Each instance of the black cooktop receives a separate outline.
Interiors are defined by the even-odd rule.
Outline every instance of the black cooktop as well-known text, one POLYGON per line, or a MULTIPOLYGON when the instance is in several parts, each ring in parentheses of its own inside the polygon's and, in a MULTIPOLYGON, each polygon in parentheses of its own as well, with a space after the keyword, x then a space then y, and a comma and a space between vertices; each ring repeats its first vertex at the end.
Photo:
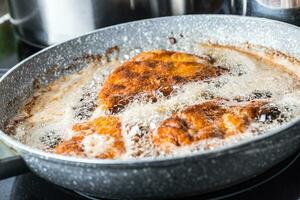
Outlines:
MULTIPOLYGON (((289 200, 300 200, 300 158, 294 155, 263 174, 256 177, 248 181, 233 187, 200 196, 194 197, 191 199, 222 199, 245 200, 256 199, 289 200)), ((0 180, 0 200, 33 200, 72 199, 79 200, 88 198, 75 192, 67 190, 52 184, 42 179, 31 173, 25 174, 3 180, 0 180)), ((0 24, 0 76, 6 71, 20 61, 36 52, 41 49, 29 45, 19 40, 13 33, 11 25, 8 21, 4 23, 0 24)))

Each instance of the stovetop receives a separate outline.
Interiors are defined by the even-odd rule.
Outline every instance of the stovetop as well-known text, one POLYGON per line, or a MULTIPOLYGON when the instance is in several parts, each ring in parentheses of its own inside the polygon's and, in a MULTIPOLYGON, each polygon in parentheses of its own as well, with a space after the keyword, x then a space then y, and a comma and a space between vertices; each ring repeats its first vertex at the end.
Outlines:
MULTIPOLYGON (((227 199, 240 200, 261 199, 284 200, 300 200, 300 159, 295 155, 284 161, 265 173, 256 177, 251 180, 230 188, 196 197, 192 199, 227 199)), ((50 183, 42 179, 31 173, 25 174, 3 180, 0 181, 0 200, 37 200, 68 199, 82 200, 87 198, 72 191, 67 190, 50 183)), ((0 76, 6 71, 25 58, 41 49, 29 45, 19 40, 14 34, 10 22, 6 22, 4 23, 0 23, 0 76)))

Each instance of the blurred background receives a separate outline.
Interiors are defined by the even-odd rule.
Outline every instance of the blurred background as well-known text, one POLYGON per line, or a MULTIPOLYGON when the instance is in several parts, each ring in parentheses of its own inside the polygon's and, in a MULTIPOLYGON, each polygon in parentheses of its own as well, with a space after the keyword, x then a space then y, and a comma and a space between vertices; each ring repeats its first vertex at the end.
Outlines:
POLYGON ((8 20, 13 26, 15 32, 19 37, 23 41, 34 46, 42 48, 71 38, 99 28, 130 21, 148 18, 167 16, 193 14, 229 14, 265 17, 279 20, 298 25, 300 17, 299 10, 300 0, 202 0, 83 0, 4 0, 0 0, 0 17, 4 15, 0 21, 8 20), (4 14, 9 13, 9 16, 4 14))
POLYGON ((112 25, 141 19, 166 16, 189 14, 201 14, 205 13, 220 14, 236 14, 240 12, 239 5, 235 1, 224 0, 0 0, 0 73, 11 67, 21 60, 41 49, 52 44, 58 43, 96 29, 112 25))
POLYGON ((1 0, 0 3, 0 16, 4 15, 7 11, 7 2, 3 0, 1 0))
MULTIPOLYGON (((295 24, 299 24, 299 10, 300 0, 202 0, 99 0, 25 0, 0 0, 0 17, 9 12, 10 16, 9 21, 13 26, 15 31, 21 40, 34 46, 43 47, 57 43, 99 28, 112 25, 141 19, 166 16, 193 14, 228 14, 245 15, 266 17, 280 20, 295 24)), ((1 20, 5 20, 8 16, 5 17, 1 20)))

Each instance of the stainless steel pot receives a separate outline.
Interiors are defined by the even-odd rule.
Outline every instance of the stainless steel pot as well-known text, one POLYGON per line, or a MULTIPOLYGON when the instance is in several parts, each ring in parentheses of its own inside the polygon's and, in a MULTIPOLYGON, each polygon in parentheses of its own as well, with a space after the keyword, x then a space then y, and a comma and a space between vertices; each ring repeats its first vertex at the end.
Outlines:
POLYGON ((11 21, 15 26, 17 32, 22 39, 32 44, 45 46, 59 42, 82 34, 88 32, 97 28, 127 21, 152 17, 151 8, 151 0, 83 0, 31 0, 25 1, 13 0, 9 0, 9 8, 11 17, 11 21))
MULTIPOLYGON (((69 157, 45 152, 20 143, 10 136, 0 131, 0 138, 8 145, 17 150, 19 156, 10 155, 3 161, 16 160, 21 164, 20 155, 32 171, 45 179, 63 187, 100 198, 130 199, 134 198, 141 199, 159 197, 175 197, 201 194, 234 185, 251 178, 269 169, 294 153, 299 152, 300 144, 300 119, 281 127, 249 139, 234 145, 182 157, 153 159, 145 158, 138 160, 106 160, 69 157)), ((199 42, 218 41, 223 43, 236 44, 247 42, 261 45, 281 51, 300 59, 300 29, 294 26, 270 20, 246 17, 203 15, 192 15, 160 18, 129 23, 102 29, 58 45, 47 48, 23 61, 13 68, 0 79, 0 129, 3 129, 6 120, 13 116, 25 100, 33 95, 36 80, 44 85, 70 72, 69 69, 78 70, 86 65, 83 55, 89 54, 104 54, 107 49, 117 45, 120 49, 121 58, 137 49, 142 50, 165 49, 185 51, 195 47, 199 42), (178 43, 171 44, 168 37, 178 37, 178 43)), ((6 164, 0 160, 1 166, 6 164)), ((10 170, 16 166, 12 164, 10 170)), ((5 170, 2 166, 1 170, 5 170)))
POLYGON ((232 0, 232 5, 231 5, 233 13, 250 16, 255 16, 269 18, 278 20, 286 22, 300 26, 300 1, 298 0, 232 0))
POLYGON ((63 41, 93 30, 99 28, 111 25, 135 20, 170 15, 178 15, 198 13, 228 13, 228 1, 218 0, 213 0, 209 1, 205 0, 83 0, 28 0, 24 1, 16 0, 8 0, 11 20, 20 38, 28 43, 40 46, 46 46, 63 41))
POLYGON ((11 19, 17 33, 21 39, 36 46, 46 46, 51 45, 99 28, 116 24, 141 19, 165 16, 192 14, 233 14, 266 17, 300 25, 299 0, 217 0, 118 0, 29 0, 25 1, 15 0, 8 0, 11 19))

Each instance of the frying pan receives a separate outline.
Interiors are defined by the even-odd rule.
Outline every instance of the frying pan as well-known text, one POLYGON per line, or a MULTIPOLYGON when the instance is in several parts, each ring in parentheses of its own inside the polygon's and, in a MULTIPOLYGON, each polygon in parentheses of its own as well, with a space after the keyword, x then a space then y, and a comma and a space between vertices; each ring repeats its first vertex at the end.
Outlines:
MULTIPOLYGON (((175 158, 163 158, 155 159, 145 158, 138 160, 108 160, 77 158, 57 155, 41 151, 22 144, 3 132, 0 133, 0 138, 9 146, 15 149, 19 157, 13 156, 2 161, 0 170, 8 169, 12 173, 14 168, 23 166, 21 159, 22 158, 31 171, 47 180, 63 187, 96 197, 115 198, 161 198, 187 196, 201 194, 234 185, 260 174, 299 150, 300 145, 299 120, 295 120, 290 123, 270 132, 252 138, 231 146, 226 146, 213 150, 175 158), (2 167, 10 163, 10 167, 2 167)), ((3 76, 0 80, 0 128, 3 129, 5 121, 14 115, 21 104, 33 94, 36 81, 44 85, 74 70, 80 70, 86 63, 87 54, 104 54, 107 49, 116 46, 120 49, 119 58, 125 58, 142 50, 164 49, 188 51, 200 42, 215 41, 228 44, 237 44, 248 42, 261 45, 279 50, 300 59, 300 29, 294 26, 275 21, 263 19, 233 16, 209 15, 190 15, 152 19, 123 24, 102 29, 96 31, 43 50, 18 64, 3 76), (176 37, 176 42, 170 42, 169 37, 176 37), (54 68, 58 70, 50 70, 54 68)))

